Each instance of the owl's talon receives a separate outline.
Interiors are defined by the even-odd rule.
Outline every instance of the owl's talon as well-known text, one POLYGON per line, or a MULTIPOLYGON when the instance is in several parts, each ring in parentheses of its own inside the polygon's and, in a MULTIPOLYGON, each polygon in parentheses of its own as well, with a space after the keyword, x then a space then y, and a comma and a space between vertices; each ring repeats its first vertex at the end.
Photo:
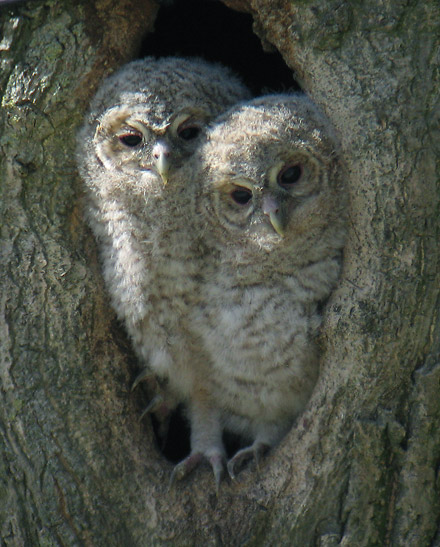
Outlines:
POLYGON ((131 391, 133 391, 141 382, 146 381, 151 384, 149 391, 155 393, 149 403, 140 416, 139 420, 141 420, 148 414, 155 414, 161 425, 160 436, 164 437, 168 431, 169 419, 172 411, 175 407, 173 399, 169 397, 169 393, 159 393, 160 386, 156 375, 147 368, 145 368, 140 373, 132 384, 131 391))
POLYGON ((164 404, 164 399, 162 395, 159 394, 154 397, 153 398, 144 410, 141 415, 139 419, 141 421, 147 414, 152 413, 158 412, 164 404))
POLYGON ((132 393, 138 385, 143 381, 147 381, 156 380, 156 375, 147 368, 144 368, 138 375, 135 379, 132 385, 131 389, 132 393))
POLYGON ((208 458, 209 462, 211 465, 214 474, 216 489, 216 493, 218 497, 220 485, 223 476, 224 468, 224 460, 223 456, 219 454, 215 454, 208 458))
POLYGON ((176 482, 181 480, 187 476, 199 465, 203 458, 203 454, 198 452, 192 453, 183 460, 177 464, 174 468, 170 478, 170 487, 172 487, 176 482))
POLYGON ((217 495, 218 495, 221 481, 224 469, 224 456, 219 452, 208 456, 200 452, 196 452, 192 453, 174 467, 173 471, 170 478, 170 487, 172 487, 176 482, 181 480, 186 477, 205 459, 211 466, 214 475, 217 495))
POLYGON ((261 458, 268 450, 270 448, 267 444, 259 442, 255 442, 250 446, 240 450, 229 460, 227 464, 227 468, 229 475, 232 480, 235 480, 238 473, 237 467, 243 467, 247 460, 254 459, 256 465, 257 473, 259 473, 260 469, 261 458))

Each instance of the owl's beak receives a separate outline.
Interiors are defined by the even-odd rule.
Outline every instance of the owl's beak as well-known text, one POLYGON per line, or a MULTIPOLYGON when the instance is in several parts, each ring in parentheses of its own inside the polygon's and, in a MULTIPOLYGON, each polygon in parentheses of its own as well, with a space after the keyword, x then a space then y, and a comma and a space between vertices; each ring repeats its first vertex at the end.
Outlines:
POLYGON ((170 165, 170 150, 168 144, 163 141, 158 141, 153 148, 152 153, 154 160, 154 164, 157 170, 163 181, 164 185, 166 185, 168 181, 168 173, 170 165))
POLYGON ((277 199, 270 195, 263 196, 263 210, 264 214, 268 216, 271 223, 273 227, 277 234, 283 237, 285 233, 285 215, 283 214, 283 210, 279 203, 277 199))

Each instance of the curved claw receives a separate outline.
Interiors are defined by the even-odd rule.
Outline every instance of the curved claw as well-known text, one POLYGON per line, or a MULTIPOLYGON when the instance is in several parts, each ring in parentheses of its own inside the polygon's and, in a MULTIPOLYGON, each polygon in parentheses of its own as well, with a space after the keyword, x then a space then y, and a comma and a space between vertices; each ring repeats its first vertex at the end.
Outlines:
POLYGON ((224 468, 224 459, 223 455, 219 454, 215 454, 208 458, 208 459, 213 471, 214 475, 216 488, 217 497, 219 493, 220 483, 223 476, 224 468))
POLYGON ((164 403, 164 399, 162 395, 159 394, 154 397, 153 398, 144 410, 141 415, 139 419, 140 420, 142 420, 146 414, 151 413, 153 413, 159 411, 164 403))
POLYGON ((180 481, 191 473, 201 462, 203 458, 203 453, 192 453, 174 467, 174 468, 170 478, 170 486, 174 485, 176 481, 180 481))
POLYGON ((156 380, 156 375, 147 368, 144 368, 138 375, 135 379, 132 385, 131 390, 132 392, 142 381, 147 380, 147 381, 156 380))
POLYGON ((217 495, 218 495, 220 483, 223 475, 224 465, 224 459, 223 454, 219 452, 215 452, 210 455, 207 455, 199 452, 192 453, 174 467, 173 471, 170 478, 170 488, 178 481, 179 481, 186 477, 201 463, 205 460, 208 461, 212 468, 214 475, 217 495))
POLYGON ((261 442, 256 441, 250 446, 240 450, 228 461, 227 466, 228 473, 233 481, 236 477, 238 472, 236 468, 238 466, 242 468, 246 461, 253 458, 255 462, 258 474, 260 467, 261 457, 267 452, 270 447, 266 444, 261 442))
POLYGON ((157 420, 158 424, 158 430, 159 438, 162 439, 162 449, 165 444, 167 440, 170 425, 171 413, 172 412, 162 395, 158 394, 153 398, 147 406, 139 417, 139 422, 148 414, 154 414, 157 420))

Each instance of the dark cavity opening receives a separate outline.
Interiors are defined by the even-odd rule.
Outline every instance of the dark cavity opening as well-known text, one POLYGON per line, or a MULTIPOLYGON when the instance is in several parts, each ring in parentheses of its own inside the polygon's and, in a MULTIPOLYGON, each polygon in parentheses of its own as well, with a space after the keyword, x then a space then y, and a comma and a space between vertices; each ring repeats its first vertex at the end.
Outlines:
POLYGON ((141 58, 150 55, 157 57, 175 55, 188 57, 195 56, 201 57, 208 61, 219 62, 233 69, 256 96, 266 93, 296 91, 300 89, 294 79, 293 74, 277 51, 270 53, 264 51, 260 40, 252 30, 252 15, 238 12, 227 7, 218 0, 175 0, 163 2, 156 20, 154 33, 148 34, 142 44, 139 56, 141 58))

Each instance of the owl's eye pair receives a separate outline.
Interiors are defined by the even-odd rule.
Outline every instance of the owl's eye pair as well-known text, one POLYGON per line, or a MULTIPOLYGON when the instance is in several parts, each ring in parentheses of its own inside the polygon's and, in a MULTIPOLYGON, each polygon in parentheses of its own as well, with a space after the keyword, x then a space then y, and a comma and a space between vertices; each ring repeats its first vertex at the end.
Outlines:
MULTIPOLYGON (((186 126, 181 128, 179 127, 177 131, 178 136, 185 141, 189 141, 195 139, 199 134, 201 129, 197 126, 193 125, 194 126, 186 126)), ((119 136, 119 140, 127 147, 135 147, 139 145, 142 141, 143 137, 141 133, 131 132, 126 134, 119 136)))
POLYGON ((287 189, 300 180, 303 172, 303 167, 299 164, 292 165, 288 165, 284 167, 279 173, 277 177, 277 183, 282 187, 287 189))
MULTIPOLYGON (((287 165, 278 173, 277 180, 278 185, 286 189, 290 188, 301 179, 303 169, 300 164, 296 164, 292 165, 287 165)), ((246 205, 252 198, 252 190, 245 188, 239 187, 230 192, 231 197, 234 202, 240 205, 246 205)))
POLYGON ((125 146, 130 147, 136 147, 142 142, 143 136, 141 132, 133 131, 131 131, 119 136, 119 139, 125 146))

